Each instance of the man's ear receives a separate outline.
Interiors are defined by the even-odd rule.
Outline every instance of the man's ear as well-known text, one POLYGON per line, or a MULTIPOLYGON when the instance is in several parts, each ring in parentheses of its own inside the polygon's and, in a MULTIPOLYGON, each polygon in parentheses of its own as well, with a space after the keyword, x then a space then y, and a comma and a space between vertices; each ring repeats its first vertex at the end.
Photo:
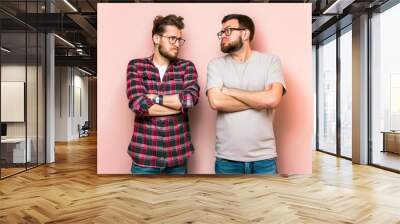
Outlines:
POLYGON ((250 38, 250 31, 247 29, 245 29, 243 33, 243 39, 245 40, 249 40, 250 38))
POLYGON ((152 40, 153 38, 153 43, 158 45, 160 43, 160 39, 161 39, 159 35, 155 34, 154 36, 153 34, 152 40))

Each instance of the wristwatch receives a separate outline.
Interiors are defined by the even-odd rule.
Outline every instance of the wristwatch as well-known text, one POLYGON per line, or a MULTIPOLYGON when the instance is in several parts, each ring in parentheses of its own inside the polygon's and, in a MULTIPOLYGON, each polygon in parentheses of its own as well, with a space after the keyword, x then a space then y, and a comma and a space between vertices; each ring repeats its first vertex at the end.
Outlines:
POLYGON ((163 101, 163 96, 161 95, 156 96, 154 99, 153 97, 153 102, 157 104, 162 105, 163 101))

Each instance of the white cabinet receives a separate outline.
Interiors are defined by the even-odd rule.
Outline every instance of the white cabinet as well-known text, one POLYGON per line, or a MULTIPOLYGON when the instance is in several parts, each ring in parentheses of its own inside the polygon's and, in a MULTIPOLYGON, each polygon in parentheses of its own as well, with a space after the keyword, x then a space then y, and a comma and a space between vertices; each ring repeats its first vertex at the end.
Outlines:
POLYGON ((12 148, 12 163, 20 163, 31 162, 32 160, 32 155, 31 151, 32 145, 32 140, 29 138, 27 138, 26 143, 24 138, 8 138, 6 139, 2 139, 1 141, 2 147, 12 148), (27 142, 27 147, 25 152, 25 145, 27 142))

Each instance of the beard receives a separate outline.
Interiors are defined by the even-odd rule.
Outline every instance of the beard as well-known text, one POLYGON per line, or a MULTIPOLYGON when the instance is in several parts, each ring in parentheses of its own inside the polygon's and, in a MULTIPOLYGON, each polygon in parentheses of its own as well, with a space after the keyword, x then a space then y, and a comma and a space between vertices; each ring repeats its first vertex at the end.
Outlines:
POLYGON ((232 42, 225 45, 224 46, 221 42, 220 47, 222 52, 225 53, 229 53, 227 54, 235 52, 241 49, 243 45, 243 42, 241 38, 240 38, 236 41, 232 42))
POLYGON ((171 53, 163 48, 162 45, 159 45, 158 48, 158 50, 160 54, 161 55, 171 61, 176 59, 178 55, 178 49, 176 54, 172 53, 171 53))

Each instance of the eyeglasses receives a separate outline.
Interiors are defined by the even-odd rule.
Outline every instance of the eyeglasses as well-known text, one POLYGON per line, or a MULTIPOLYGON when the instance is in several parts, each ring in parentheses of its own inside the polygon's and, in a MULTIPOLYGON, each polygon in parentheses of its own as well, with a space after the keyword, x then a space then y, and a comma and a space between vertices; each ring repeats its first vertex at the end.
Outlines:
POLYGON ((175 36, 164 36, 159 34, 159 36, 168 38, 170 44, 175 44, 178 40, 178 45, 181 46, 185 43, 185 39, 179 38, 175 36))
POLYGON ((246 30, 243 28, 226 28, 217 33, 218 38, 221 39, 223 34, 225 34, 225 36, 229 36, 231 35, 233 30, 239 30, 237 31, 246 30))

